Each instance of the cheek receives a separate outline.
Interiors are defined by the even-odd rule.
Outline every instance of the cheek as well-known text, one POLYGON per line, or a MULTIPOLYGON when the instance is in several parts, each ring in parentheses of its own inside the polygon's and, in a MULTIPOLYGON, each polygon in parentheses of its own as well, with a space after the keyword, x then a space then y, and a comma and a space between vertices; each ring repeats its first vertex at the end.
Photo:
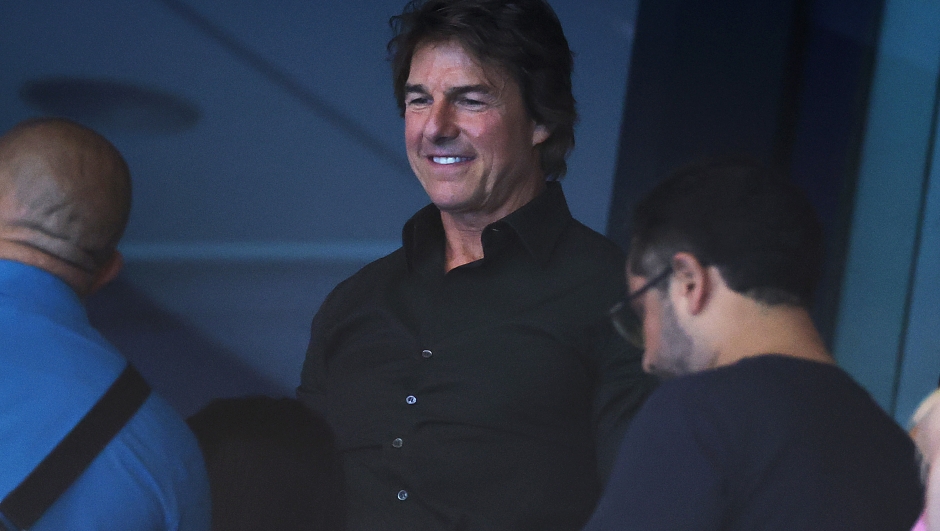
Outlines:
POLYGON ((472 140, 475 144, 492 152, 501 154, 507 151, 516 151, 522 143, 522 133, 517 124, 507 122, 506 117, 495 113, 483 115, 467 115, 461 122, 461 128, 467 138, 472 140))
POLYGON ((651 317, 647 311, 648 315, 643 320, 644 351, 643 356, 643 366, 645 371, 650 372, 651 366, 657 361, 660 339, 660 334, 661 328, 659 322, 651 317))
POLYGON ((930 418, 922 427, 915 438, 924 451, 925 456, 930 464, 934 465, 940 455, 940 423, 938 419, 930 418))
POLYGON ((643 325, 644 333, 652 337, 657 337, 661 329, 659 321, 648 315, 643 321, 643 325))
POLYGON ((420 126, 416 117, 410 117, 406 113, 405 120, 404 135, 406 146, 410 148, 416 146, 420 140, 421 136, 420 130, 420 126))
POLYGON ((431 111, 428 109, 407 109, 403 115, 404 129, 404 135, 407 144, 416 144, 421 142, 427 130, 431 116, 431 111))

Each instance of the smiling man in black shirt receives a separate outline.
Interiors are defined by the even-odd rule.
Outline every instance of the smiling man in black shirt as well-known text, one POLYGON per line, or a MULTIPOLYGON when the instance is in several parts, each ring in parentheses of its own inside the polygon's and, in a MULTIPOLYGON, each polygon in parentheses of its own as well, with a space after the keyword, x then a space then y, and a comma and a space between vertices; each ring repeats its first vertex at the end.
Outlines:
POLYGON ((364 268, 334 289, 317 314, 297 396, 331 422, 345 464, 350 530, 453 529, 573 530, 580 528, 592 511, 626 425, 653 383, 640 369, 639 355, 612 331, 606 312, 624 290, 624 258, 618 247, 571 217, 558 179, 564 175, 576 117, 571 89, 572 56, 556 15, 543 0, 430 0, 413 2, 392 22, 396 35, 389 44, 395 91, 405 122, 405 142, 411 166, 432 201, 404 226, 402 248, 364 268))

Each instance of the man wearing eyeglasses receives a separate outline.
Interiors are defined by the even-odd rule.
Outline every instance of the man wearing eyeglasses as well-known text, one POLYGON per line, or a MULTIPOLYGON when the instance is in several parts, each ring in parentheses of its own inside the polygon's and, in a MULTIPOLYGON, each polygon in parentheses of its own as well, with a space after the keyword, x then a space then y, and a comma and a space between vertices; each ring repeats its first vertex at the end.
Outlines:
POLYGON ((612 314, 621 331, 638 333, 645 339, 644 368, 667 379, 650 397, 629 427, 605 492, 586 530, 815 530, 908 530, 918 517, 922 500, 914 449, 907 436, 852 379, 835 364, 813 324, 808 310, 822 261, 822 231, 810 203, 795 185, 761 166, 746 162, 721 162, 686 169, 660 184, 637 208, 626 275, 633 294, 612 314))

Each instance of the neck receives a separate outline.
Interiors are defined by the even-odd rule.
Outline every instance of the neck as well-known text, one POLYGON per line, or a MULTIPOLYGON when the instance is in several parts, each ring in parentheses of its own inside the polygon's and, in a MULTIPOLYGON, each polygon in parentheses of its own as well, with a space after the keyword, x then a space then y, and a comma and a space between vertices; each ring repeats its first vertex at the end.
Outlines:
POLYGON ((445 272, 460 266, 483 258, 482 233, 487 226, 511 214, 535 198, 545 187, 545 180, 539 179, 532 181, 532 186, 515 194, 512 200, 504 202, 498 209, 487 211, 454 212, 441 210, 441 218, 445 236, 445 272))
POLYGON ((743 302, 725 316, 725 330, 717 343, 717 355, 716 366, 728 365, 745 358, 768 354, 776 354, 825 363, 835 363, 805 308, 783 305, 768 306, 742 296, 743 302))
POLYGON ((5 240, 0 240, 0 258, 19 262, 45 270, 60 278, 81 296, 85 296, 92 279, 91 275, 57 258, 22 243, 5 240))
POLYGON ((460 266, 483 258, 482 231, 488 223, 478 226, 455 223, 453 218, 442 212, 442 222, 445 233, 445 272, 460 266))

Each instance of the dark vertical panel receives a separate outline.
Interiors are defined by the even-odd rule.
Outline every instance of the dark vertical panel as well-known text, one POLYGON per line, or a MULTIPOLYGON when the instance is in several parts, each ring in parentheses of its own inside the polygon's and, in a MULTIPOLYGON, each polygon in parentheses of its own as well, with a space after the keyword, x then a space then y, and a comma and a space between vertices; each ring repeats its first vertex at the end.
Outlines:
POLYGON ((770 159, 773 164, 786 171, 790 171, 793 155, 797 141, 801 112, 801 93, 806 75, 806 63, 811 51, 812 27, 811 0, 795 0, 792 5, 793 13, 788 41, 788 47, 784 70, 782 93, 778 108, 778 119, 773 148, 773 155, 770 159))
POLYGON ((821 215, 827 234, 827 260, 814 317, 828 343, 831 339, 837 309, 862 136, 883 0, 729 0, 721 2, 698 0, 649 0, 640 2, 607 235, 626 248, 633 206, 654 184, 678 167, 706 157, 734 154, 748 155, 790 171, 794 179, 807 191, 821 215))
POLYGON ((616 241, 625 246, 632 206, 658 180, 676 168, 702 157, 730 154, 748 154, 769 161, 773 158, 787 76, 792 74, 787 70, 795 0, 656 0, 641 2, 638 13, 636 35, 628 84, 608 234, 616 241))
POLYGON ((883 4, 883 0, 817 0, 814 4, 808 49, 805 59, 799 105, 800 109, 790 164, 792 176, 809 194, 821 216, 827 235, 825 271, 818 290, 814 318, 823 336, 831 346, 847 249, 848 235, 870 87, 883 4))

